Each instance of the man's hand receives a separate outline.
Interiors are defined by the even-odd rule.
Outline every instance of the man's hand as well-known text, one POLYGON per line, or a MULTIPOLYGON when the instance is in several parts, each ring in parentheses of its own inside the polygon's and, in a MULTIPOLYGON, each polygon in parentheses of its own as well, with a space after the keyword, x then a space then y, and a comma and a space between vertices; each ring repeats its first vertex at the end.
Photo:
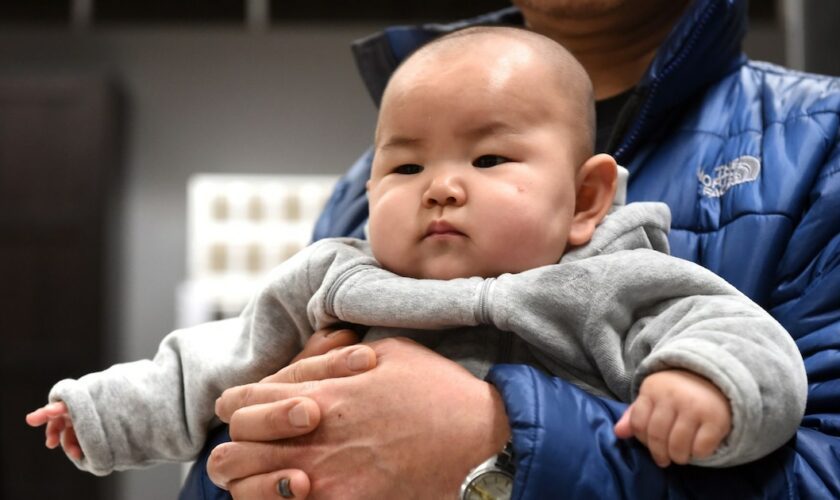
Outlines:
POLYGON ((235 498, 274 498, 289 488, 296 498, 454 498, 468 470, 502 449, 510 433, 500 394, 489 384, 476 378, 457 364, 413 342, 403 339, 387 339, 370 344, 340 349, 286 368, 262 383, 227 390, 217 402, 217 414, 229 423, 233 442, 220 445, 212 453, 207 467, 211 480, 230 491, 235 498), (286 427, 291 404, 304 402, 310 424, 317 419, 318 428, 307 436, 277 441, 288 436, 286 427), (356 375, 349 362, 353 359, 369 360, 365 368, 374 368, 356 375), (287 379, 305 382, 288 383, 287 379))
POLYGON ((26 420, 27 424, 33 427, 38 427, 46 424, 45 435, 46 433, 46 446, 51 449, 57 448, 60 444, 67 455, 77 460, 81 460, 83 456, 82 450, 78 442, 66 404, 62 402, 53 402, 26 415, 26 420))
POLYGON ((703 377, 681 370, 665 370, 653 374, 644 379, 637 398, 615 426, 616 435, 621 438, 635 437, 648 447, 655 462, 661 467, 667 467, 670 463, 685 464, 692 458, 705 458, 712 454, 731 430, 731 409, 728 399, 715 385, 703 377))
POLYGON ((358 334, 352 330, 347 328, 336 329, 332 328, 325 328, 315 332, 307 341, 302 350, 291 360, 290 365, 309 357, 325 354, 331 350, 355 344, 360 340, 358 334))

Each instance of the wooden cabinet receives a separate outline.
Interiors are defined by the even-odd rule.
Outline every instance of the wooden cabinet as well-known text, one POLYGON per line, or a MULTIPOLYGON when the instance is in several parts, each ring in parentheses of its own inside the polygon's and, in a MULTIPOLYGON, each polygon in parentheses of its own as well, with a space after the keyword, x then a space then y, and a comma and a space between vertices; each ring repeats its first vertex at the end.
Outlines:
POLYGON ((43 431, 29 428, 24 424, 24 414, 44 403, 50 386, 62 377, 75 377, 102 367, 105 362, 105 326, 109 318, 107 288, 109 282, 107 212, 119 157, 119 109, 116 91, 101 78, 5 78, 0 78, 0 336, 0 378, 4 387, 0 394, 0 499, 66 498, 71 499, 110 498, 110 482, 78 471, 62 454, 43 447, 43 431))

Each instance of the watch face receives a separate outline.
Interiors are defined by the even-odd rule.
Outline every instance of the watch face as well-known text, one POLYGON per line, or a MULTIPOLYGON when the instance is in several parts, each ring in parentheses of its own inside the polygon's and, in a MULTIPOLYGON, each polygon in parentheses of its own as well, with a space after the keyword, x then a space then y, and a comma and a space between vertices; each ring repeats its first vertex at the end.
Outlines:
POLYGON ((513 479, 509 474, 499 471, 487 471, 474 478, 467 486, 464 492, 463 499, 468 500, 509 500, 511 496, 513 487, 513 479))

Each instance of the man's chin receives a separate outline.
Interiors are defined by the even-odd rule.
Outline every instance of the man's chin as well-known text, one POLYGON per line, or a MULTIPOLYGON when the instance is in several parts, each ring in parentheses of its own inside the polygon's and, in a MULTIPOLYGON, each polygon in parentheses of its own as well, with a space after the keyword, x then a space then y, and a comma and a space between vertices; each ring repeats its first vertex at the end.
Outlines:
POLYGON ((513 0, 514 4, 527 13, 530 12, 544 16, 562 19, 584 19, 598 17, 613 11, 617 9, 629 0, 513 0))

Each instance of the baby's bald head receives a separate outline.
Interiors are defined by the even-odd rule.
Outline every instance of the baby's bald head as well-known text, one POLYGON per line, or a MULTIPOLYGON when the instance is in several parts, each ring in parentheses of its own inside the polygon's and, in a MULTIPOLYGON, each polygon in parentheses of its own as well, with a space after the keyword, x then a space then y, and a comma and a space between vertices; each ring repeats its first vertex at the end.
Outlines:
POLYGON ((581 163, 593 154, 595 137, 595 116, 593 88, 587 73, 573 55, 555 41, 534 32, 514 27, 472 27, 451 33, 432 41, 419 49, 401 64, 392 77, 383 96, 383 109, 387 104, 391 94, 401 92, 408 86, 434 84, 436 78, 469 78, 469 72, 459 71, 465 64, 480 65, 490 73, 487 84, 501 86, 513 84, 524 88, 523 95, 547 109, 554 108, 559 119, 569 125, 569 133, 575 135, 577 165, 581 163))

